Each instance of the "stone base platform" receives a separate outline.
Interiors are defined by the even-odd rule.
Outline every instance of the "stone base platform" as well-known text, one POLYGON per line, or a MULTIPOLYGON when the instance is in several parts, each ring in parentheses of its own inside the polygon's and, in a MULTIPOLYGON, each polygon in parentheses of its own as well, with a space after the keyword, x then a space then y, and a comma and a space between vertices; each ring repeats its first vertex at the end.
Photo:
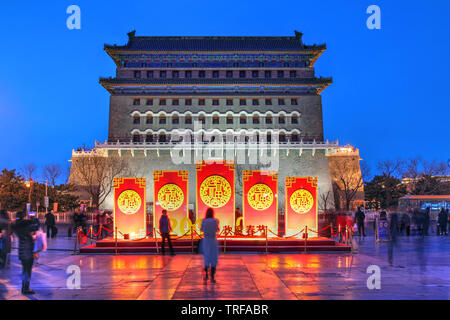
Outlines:
MULTIPOLYGON (((266 243, 266 238, 245 238, 234 237, 230 238, 218 238, 220 252, 249 252, 262 253, 266 252, 273 253, 285 253, 314 252, 324 251, 325 252, 351 252, 351 246, 340 244, 331 239, 319 237, 315 238, 310 238, 306 241, 301 239, 277 238, 269 238, 266 243)), ((106 239, 97 241, 95 244, 85 246, 80 249, 80 254, 107 254, 122 253, 135 254, 156 253, 161 252, 161 239, 149 238, 137 240, 118 240, 116 245, 115 241, 111 237, 106 239)), ((173 249, 177 253, 192 253, 197 251, 199 239, 194 238, 185 237, 172 240, 173 249)), ((166 253, 168 250, 168 246, 166 242, 166 253)))

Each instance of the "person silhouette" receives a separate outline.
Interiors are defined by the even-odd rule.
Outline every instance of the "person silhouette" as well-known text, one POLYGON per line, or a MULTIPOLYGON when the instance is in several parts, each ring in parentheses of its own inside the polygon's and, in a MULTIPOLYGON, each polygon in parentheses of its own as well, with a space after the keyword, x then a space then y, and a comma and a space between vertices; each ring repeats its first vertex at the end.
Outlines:
POLYGON ((205 219, 202 222, 201 226, 201 230, 205 236, 201 242, 200 249, 203 254, 204 260, 204 268, 205 274, 204 279, 205 283, 208 279, 208 270, 210 267, 211 282, 214 283, 216 282, 215 277, 216 268, 218 261, 218 244, 217 240, 216 235, 219 230, 219 221, 214 218, 214 212, 212 208, 207 208, 205 219))

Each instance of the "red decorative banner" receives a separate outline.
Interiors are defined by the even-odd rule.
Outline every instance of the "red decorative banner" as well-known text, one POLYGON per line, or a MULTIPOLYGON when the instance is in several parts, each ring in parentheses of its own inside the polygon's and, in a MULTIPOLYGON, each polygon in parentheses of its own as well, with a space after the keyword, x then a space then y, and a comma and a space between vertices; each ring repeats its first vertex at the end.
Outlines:
POLYGON ((117 237, 122 238, 137 239, 146 237, 146 178, 114 178, 114 231, 117 227, 117 237))
POLYGON ((179 236, 183 235, 190 230, 190 221, 188 218, 188 204, 189 200, 188 187, 188 171, 153 171, 154 189, 154 211, 153 209, 154 225, 159 232, 159 220, 162 214, 162 210, 166 209, 169 218, 171 222, 172 232, 179 236))
POLYGON ((214 209, 215 218, 219 220, 220 228, 227 226, 234 228, 235 222, 235 201, 234 162, 226 161, 202 161, 197 163, 196 168, 196 192, 197 214, 198 219, 204 218, 207 209, 210 207, 214 209))
POLYGON ((244 193, 243 200, 243 210, 244 232, 248 234, 249 232, 248 228, 254 227, 255 231, 258 231, 258 226, 264 225, 274 233, 268 232, 268 236, 273 236, 278 233, 278 196, 277 192, 278 182, 278 176, 277 172, 271 171, 257 171, 243 170, 243 189, 244 193))
MULTIPOLYGON (((285 221, 286 235, 289 236, 296 234, 307 226, 310 229, 317 231, 317 212, 318 208, 317 203, 317 177, 285 177, 286 195, 285 206, 286 210, 285 221)), ((308 237, 316 237, 317 234, 308 231, 308 237)), ((298 237, 303 237, 304 232, 302 232, 298 237)))

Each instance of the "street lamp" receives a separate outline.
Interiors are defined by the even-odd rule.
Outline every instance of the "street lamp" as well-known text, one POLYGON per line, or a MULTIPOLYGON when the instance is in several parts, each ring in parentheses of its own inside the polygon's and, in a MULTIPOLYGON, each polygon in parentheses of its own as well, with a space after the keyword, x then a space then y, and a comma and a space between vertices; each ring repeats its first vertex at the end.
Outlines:
MULTIPOLYGON (((25 185, 28 189, 29 187, 29 193, 28 198, 29 210, 27 211, 31 211, 31 196, 33 184, 34 182, 32 178, 31 177, 29 181, 25 181, 25 185)), ((48 182, 49 181, 45 180, 41 182, 45 182, 45 197, 44 202, 46 209, 46 215, 48 212, 48 182)))
POLYGON ((31 211, 31 195, 33 183, 33 178, 32 180, 31 176, 29 181, 25 181, 25 184, 27 188, 29 188, 28 202, 27 207, 28 212, 31 211))

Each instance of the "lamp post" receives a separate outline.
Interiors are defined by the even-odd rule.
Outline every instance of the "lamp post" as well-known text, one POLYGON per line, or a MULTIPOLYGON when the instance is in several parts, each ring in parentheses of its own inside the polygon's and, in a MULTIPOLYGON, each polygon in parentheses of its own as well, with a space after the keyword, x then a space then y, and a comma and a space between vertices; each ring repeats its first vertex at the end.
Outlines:
POLYGON ((28 203, 27 208, 28 212, 31 211, 31 197, 33 182, 33 180, 30 176, 30 180, 25 182, 26 187, 29 188, 28 203))
MULTIPOLYGON (((28 201, 29 205, 29 211, 31 211, 31 195, 33 186, 33 182, 34 182, 32 178, 30 178, 30 181, 26 181, 25 184, 29 189, 28 201)), ((46 180, 42 181, 45 182, 45 197, 44 202, 46 209, 46 215, 48 212, 48 181, 46 180)))
POLYGON ((45 213, 47 214, 48 212, 48 207, 49 203, 48 198, 48 182, 49 181, 45 180, 45 197, 44 202, 46 209, 45 213))

